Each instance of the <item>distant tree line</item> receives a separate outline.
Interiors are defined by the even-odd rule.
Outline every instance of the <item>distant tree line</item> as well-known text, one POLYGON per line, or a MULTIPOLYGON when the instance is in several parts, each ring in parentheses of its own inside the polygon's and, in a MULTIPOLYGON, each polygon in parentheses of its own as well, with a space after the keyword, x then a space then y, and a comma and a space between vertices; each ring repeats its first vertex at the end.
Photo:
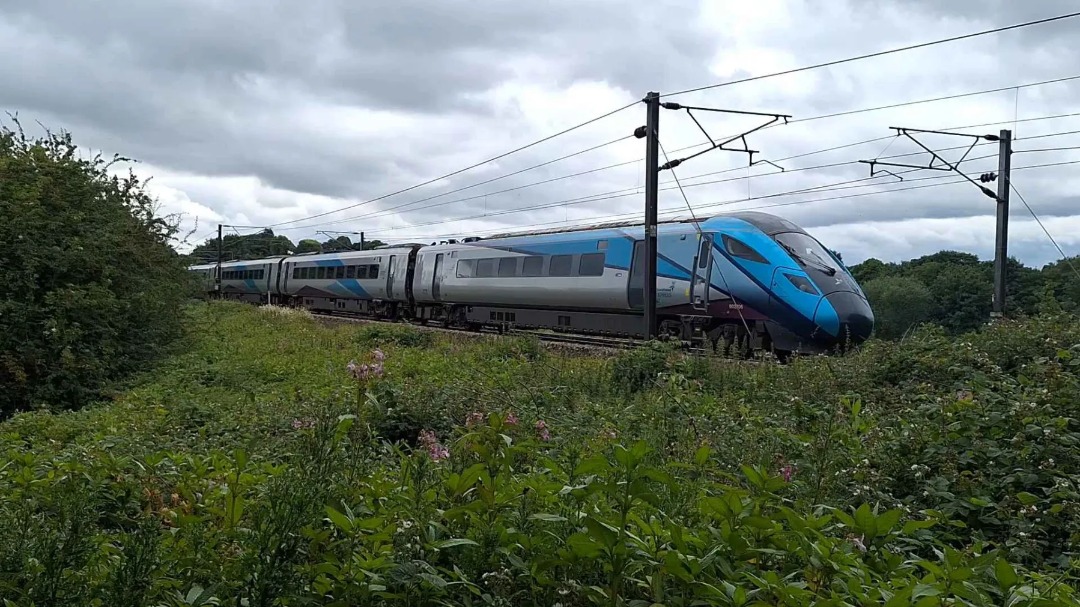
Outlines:
MULTIPOLYGON (((875 314, 877 336, 888 339, 901 337, 911 328, 919 324, 928 323, 939 325, 951 333, 957 334, 974 329, 987 322, 992 309, 993 261, 980 261, 976 255, 953 251, 942 251, 899 263, 886 263, 876 259, 870 259, 849 268, 866 293, 875 314)), ((1006 290, 1006 316, 1027 316, 1043 313, 1080 313, 1080 281, 1064 259, 1035 270, 1010 257, 1007 267, 1006 290)), ((1073 265, 1080 269, 1080 258, 1072 258, 1073 265)))
MULTIPOLYGON (((294 244, 288 237, 274 234, 272 229, 264 229, 260 232, 244 235, 224 234, 222 240, 222 252, 223 260, 240 260, 264 258, 274 256, 313 253, 327 253, 357 250, 361 250, 361 243, 352 241, 349 236, 344 235, 329 239, 323 242, 313 239, 303 239, 294 244)), ((195 247, 188 257, 190 263, 215 263, 218 259, 218 239, 214 235, 195 247)), ((386 245, 382 241, 374 239, 363 242, 363 249, 368 250, 386 245)))

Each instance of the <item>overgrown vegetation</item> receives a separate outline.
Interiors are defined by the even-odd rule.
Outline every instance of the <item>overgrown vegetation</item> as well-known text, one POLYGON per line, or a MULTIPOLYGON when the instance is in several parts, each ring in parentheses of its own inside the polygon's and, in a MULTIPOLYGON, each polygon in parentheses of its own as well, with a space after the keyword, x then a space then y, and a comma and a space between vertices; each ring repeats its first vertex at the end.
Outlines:
POLYGON ((529 341, 459 337, 407 328, 322 324, 301 312, 223 304, 192 306, 192 346, 112 402, 70 413, 26 412, 0 425, 0 547, 0 597, 10 605, 712 605, 1077 605, 1075 555, 1080 536, 1080 324, 1066 316, 1007 322, 958 339, 927 329, 898 342, 876 342, 846 359, 802 359, 782 367, 693 358, 659 348, 605 358, 557 355, 529 341))
POLYGON ((16 122, 14 130, 0 124, 0 373, 0 420, 14 411, 38 405, 59 409, 76 408, 100 396, 102 387, 154 360, 181 331, 181 311, 189 280, 178 255, 168 246, 175 226, 156 212, 155 205, 133 173, 122 178, 110 175, 110 169, 120 158, 84 157, 68 135, 50 133, 37 139, 26 136, 16 122))

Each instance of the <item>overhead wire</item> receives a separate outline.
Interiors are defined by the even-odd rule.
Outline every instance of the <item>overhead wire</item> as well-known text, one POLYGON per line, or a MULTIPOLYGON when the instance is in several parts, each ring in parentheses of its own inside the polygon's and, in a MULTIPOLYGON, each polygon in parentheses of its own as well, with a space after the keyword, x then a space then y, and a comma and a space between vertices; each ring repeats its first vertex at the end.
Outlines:
MULTIPOLYGON (((397 210, 490 183, 539 168, 632 138, 628 135, 551 160, 459 188, 370 213, 316 224, 308 224, 300 227, 317 227, 388 215, 397 210)), ((857 109, 790 120, 789 123, 797 123, 916 105, 1010 90, 1037 86, 1080 79, 1080 74, 1041 81, 909 101, 888 105, 857 109)), ((424 206, 414 210, 421 210, 478 199, 487 196, 505 193, 629 165, 636 164, 640 159, 619 162, 588 170, 529 183, 497 191, 424 206)), ((304 221, 364 205, 402 192, 395 193, 311 217, 273 224, 269 227, 275 227, 299 221, 304 221)), ((809 153, 804 155, 820 153, 861 145, 856 143, 809 153)), ((706 142, 674 149, 674 153, 708 145, 706 142)), ((953 129, 971 128, 1018 121, 1013 120, 966 127, 953 127, 953 129)), ((869 140, 865 143, 887 140, 892 135, 869 140)), ((803 156, 798 155, 774 160, 780 162, 803 156)), ((740 170, 746 167, 739 167, 731 170, 740 170)), ((1046 119, 1047 117, 1028 120, 1046 119)))
MULTIPOLYGON (((1080 15, 1080 11, 1072 13, 974 32, 897 48, 860 55, 787 70, 677 91, 663 95, 667 97, 723 87, 847 63, 992 34, 1072 18, 1080 15)), ((468 171, 540 144, 611 116, 637 104, 636 100, 630 103, 558 132, 471 165, 381 196, 317 214, 273 224, 269 227, 276 227, 314 219, 371 203, 416 189, 468 171)))
MULTIPOLYGON (((924 184, 916 186, 908 186, 844 195, 761 205, 737 209, 743 211, 789 206, 883 194, 963 183, 969 183, 966 179, 957 178, 949 182, 924 184)), ((809 192, 819 193, 890 184, 873 183, 860 186, 850 185, 855 182, 879 178, 875 176, 812 188, 808 188, 755 197, 751 200, 768 199, 809 192)), ((566 226, 565 229, 583 229, 602 220, 616 221, 622 218, 637 218, 641 213, 631 212, 588 218, 589 223, 566 226)), ((1052 163, 1048 163, 1012 168, 1017 171, 1067 165, 1080 164, 1080 160, 1052 163)), ((740 198, 697 206, 695 210, 731 205, 748 202, 746 198, 740 198)), ((904 183, 924 181, 937 181, 950 178, 954 175, 950 173, 945 175, 928 176, 904 181, 904 183)), ((507 227, 494 230, 461 232, 459 233, 485 236, 492 234, 507 233, 507 227)), ((566 223, 564 220, 519 226, 523 229, 550 226, 566 223)), ((659 211, 659 215, 670 216, 678 213, 681 209, 668 209, 659 211)), ((985 159, 996 156, 996 154, 967 160, 985 159)), ((913 168, 900 174, 925 170, 913 168)), ((387 232, 373 232, 377 234, 384 234, 387 232)))
POLYGON ((1010 179, 1008 186, 1018 197, 1047 237, 1058 251, 1062 258, 1068 265, 1076 275, 1080 280, 1080 273, 1066 254, 1045 226, 1039 217, 1023 196, 1017 189, 1010 179))
POLYGON ((468 171, 533 147, 609 117, 633 106, 640 102, 635 101, 588 120, 547 136, 484 160, 465 167, 408 187, 371 199, 336 209, 305 217, 272 224, 273 227, 314 219, 367 204, 416 189, 468 171))
MULTIPOLYGON (((724 286, 725 292, 730 299, 746 331, 748 338, 752 333, 750 327, 742 312, 742 305, 738 303, 722 269, 718 263, 716 267, 724 286)), ((699 241, 704 238, 702 230, 698 222, 692 206, 673 168, 671 168, 670 172, 693 220, 693 225, 698 234, 699 241)), ((670 159, 658 137, 657 144, 664 157, 665 163, 670 164, 670 159)), ((711 290, 711 284, 710 277, 706 276, 705 286, 706 294, 711 290)), ((690 269, 694 278, 697 274, 697 263, 690 269)), ((691 303, 693 303, 694 293, 689 292, 691 303)), ((690 285, 695 284, 692 279, 690 285)))
POLYGON ((1072 18, 1080 16, 1080 11, 1066 14, 1005 26, 935 40, 856 56, 765 74, 754 76, 662 94, 662 98, 714 89, 817 69, 913 50, 1018 29, 1072 18))

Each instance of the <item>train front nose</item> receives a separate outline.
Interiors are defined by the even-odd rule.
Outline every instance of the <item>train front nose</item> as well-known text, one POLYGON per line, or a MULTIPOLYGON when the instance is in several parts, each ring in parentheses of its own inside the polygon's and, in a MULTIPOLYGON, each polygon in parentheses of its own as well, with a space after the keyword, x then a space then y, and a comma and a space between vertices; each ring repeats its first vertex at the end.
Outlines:
POLYGON ((874 318, 873 313, 867 301, 857 293, 850 291, 838 291, 825 295, 826 299, 834 309, 839 322, 839 332, 837 336, 840 342, 856 345, 865 341, 870 337, 874 327, 874 318))

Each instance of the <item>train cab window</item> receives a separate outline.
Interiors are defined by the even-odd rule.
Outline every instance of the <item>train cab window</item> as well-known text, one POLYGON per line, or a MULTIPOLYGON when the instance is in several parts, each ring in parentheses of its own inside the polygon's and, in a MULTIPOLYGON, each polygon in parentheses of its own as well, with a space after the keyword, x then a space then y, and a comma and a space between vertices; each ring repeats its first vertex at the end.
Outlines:
POLYGON ((726 250, 733 256, 739 258, 760 263, 768 263, 768 261, 759 253, 751 247, 740 241, 727 235, 723 235, 723 239, 726 250))
POLYGON ((490 258, 476 260, 476 277, 495 277, 496 259, 491 258, 490 258))
POLYGON ((461 278, 469 278, 473 277, 474 273, 475 260, 469 259, 462 259, 457 262, 456 269, 456 277, 461 278))
POLYGON ((356 279, 368 279, 368 265, 361 265, 356 267, 356 279))
POLYGON ((346 278, 350 279, 355 278, 356 270, 356 266, 351 265, 346 267, 345 279, 346 278))
POLYGON ((605 260, 605 253, 591 253, 581 255, 579 265, 578 276, 602 276, 604 272, 605 260))
POLYGON ((379 277, 379 265, 369 265, 369 279, 375 279, 379 277))
POLYGON ((512 277, 516 276, 517 270, 517 258, 513 257, 505 257, 500 259, 499 258, 498 273, 498 277, 512 277))
POLYGON ((522 265, 522 276, 533 277, 538 276, 542 276, 543 272, 543 264, 544 258, 541 256, 529 256, 524 258, 522 265))
POLYGON ((549 276, 570 276, 572 267, 573 257, 572 255, 555 255, 551 257, 549 269, 549 276))
POLYGON ((344 278, 345 276, 345 267, 343 266, 337 266, 335 269, 335 278, 340 279, 344 278))
POLYGON ((327 268, 323 266, 319 266, 317 269, 316 279, 325 279, 326 277, 326 272, 327 268))

